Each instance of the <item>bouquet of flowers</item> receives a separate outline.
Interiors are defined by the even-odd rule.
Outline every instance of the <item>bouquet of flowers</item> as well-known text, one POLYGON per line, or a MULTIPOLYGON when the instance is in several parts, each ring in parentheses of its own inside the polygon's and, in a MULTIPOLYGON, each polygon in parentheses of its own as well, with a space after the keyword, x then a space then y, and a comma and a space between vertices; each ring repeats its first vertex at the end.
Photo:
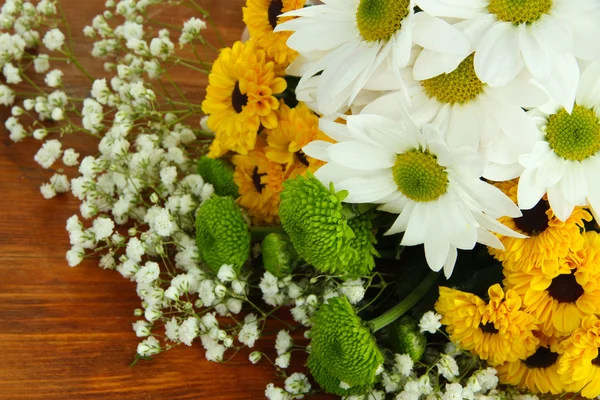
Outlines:
POLYGON ((65 257, 71 267, 90 257, 136 283, 141 303, 133 329, 140 340, 135 361, 152 357, 179 344, 202 346, 209 361, 224 362, 262 338, 274 337, 275 358, 262 351, 250 352, 250 363, 271 363, 280 379, 265 386, 268 399, 300 399, 321 391, 349 399, 519 399, 558 398, 573 392, 590 399, 600 395, 600 229, 597 222, 600 204, 600 60, 600 0, 247 0, 242 12, 250 39, 217 49, 206 33, 217 26, 197 0, 110 0, 83 33, 93 41, 91 55, 104 61, 106 77, 93 77, 77 59, 58 0, 5 0, 0 13, 0 65, 6 83, 0 84, 0 104, 13 107, 5 125, 15 143, 31 137, 42 142, 34 160, 56 173, 39 189, 46 199, 69 191, 81 201, 80 213, 65 222, 72 247, 65 257), (209 76, 203 103, 192 102, 171 77, 177 67, 209 76), (90 96, 77 98, 62 84, 61 62, 73 65, 91 80, 90 96), (196 15, 175 25, 155 20, 154 7, 187 7, 196 15), (77 133, 94 137, 95 149, 64 148, 63 138, 77 133))

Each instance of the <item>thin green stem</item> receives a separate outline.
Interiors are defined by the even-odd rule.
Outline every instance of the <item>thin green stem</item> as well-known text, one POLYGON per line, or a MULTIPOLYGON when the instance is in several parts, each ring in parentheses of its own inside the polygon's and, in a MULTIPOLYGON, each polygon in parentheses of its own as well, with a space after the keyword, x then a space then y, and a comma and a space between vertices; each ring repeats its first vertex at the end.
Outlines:
POLYGON ((433 286, 436 282, 439 276, 439 272, 430 272, 412 292, 404 299, 395 306, 378 317, 368 322, 369 327, 375 332, 394 322, 413 307, 433 286))

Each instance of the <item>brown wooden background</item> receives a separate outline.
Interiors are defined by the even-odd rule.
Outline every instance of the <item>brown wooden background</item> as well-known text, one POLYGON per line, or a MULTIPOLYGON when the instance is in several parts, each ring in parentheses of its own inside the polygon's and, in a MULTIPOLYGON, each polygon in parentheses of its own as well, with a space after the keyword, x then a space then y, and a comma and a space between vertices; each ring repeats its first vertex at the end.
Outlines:
MULTIPOLYGON (((53 172, 44 170, 32 160, 40 144, 32 138, 18 144, 11 142, 3 125, 9 111, 4 107, 0 111, 2 121, 0 147, 0 399, 263 399, 266 383, 274 381, 274 369, 264 362, 252 367, 244 352, 225 365, 206 362, 201 345, 177 348, 130 368, 138 341, 130 326, 135 319, 132 311, 140 305, 133 285, 117 273, 100 270, 95 261, 87 261, 75 268, 68 268, 65 257, 70 244, 64 226, 67 218, 77 212, 78 204, 70 195, 61 195, 51 200, 44 200, 39 191, 40 184, 47 181, 53 172)), ((101 65, 90 57, 91 42, 82 36, 81 30, 102 9, 104 0, 60 0, 71 23, 79 58, 95 74, 102 74, 101 65)), ((228 44, 239 38, 243 28, 241 13, 242 0, 199 0, 211 12, 228 44)), ((198 100, 207 81, 202 74, 176 75, 184 91, 198 100)), ((65 77, 67 89, 84 97, 90 85, 73 67, 65 77)), ((166 11, 160 17, 176 24, 193 14, 180 15, 172 11, 166 11)), ((85 153, 94 150, 84 142, 75 142, 74 148, 85 153)))

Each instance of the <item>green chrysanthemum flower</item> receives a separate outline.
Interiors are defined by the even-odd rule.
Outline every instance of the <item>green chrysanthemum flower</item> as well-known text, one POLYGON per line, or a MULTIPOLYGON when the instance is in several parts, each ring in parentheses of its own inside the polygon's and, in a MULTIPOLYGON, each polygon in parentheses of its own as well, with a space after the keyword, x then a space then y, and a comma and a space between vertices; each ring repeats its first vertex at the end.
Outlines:
POLYGON ((290 274, 295 267, 298 259, 298 255, 288 237, 284 235, 276 233, 269 233, 262 242, 262 256, 265 269, 276 277, 280 278, 290 274))
POLYGON ((249 256, 251 238, 248 227, 239 208, 231 197, 224 197, 214 196, 200 206, 196 214, 196 239, 200 258, 213 272, 217 273, 221 266, 225 264, 233 265, 238 272, 249 256))
POLYGON ((365 392, 375 383, 377 370, 384 363, 384 358, 380 351, 370 330, 355 313, 353 308, 345 297, 330 298, 327 304, 323 304, 313 317, 313 326, 311 330, 311 354, 309 360, 309 367, 316 380, 328 391, 338 394, 341 389, 343 395, 348 393, 339 387, 340 382, 344 382, 356 391, 360 390, 365 392))
POLYGON ((307 361, 307 365, 315 381, 328 393, 340 396, 344 396, 359 395, 367 392, 371 389, 372 385, 365 385, 353 386, 347 389, 341 388, 342 381, 330 374, 330 373, 320 362, 317 357, 310 355, 307 361))
POLYGON ((349 274, 359 276, 367 275, 371 272, 375 265, 374 256, 379 256, 379 254, 373 245, 377 242, 372 230, 372 223, 373 213, 368 213, 351 219, 348 222, 349 227, 351 228, 355 236, 350 242, 351 249, 355 250, 352 254, 352 258, 346 269, 349 274))
POLYGON ((415 363, 420 360, 423 355, 426 348, 427 341, 424 334, 420 330, 417 321, 413 318, 407 315, 394 322, 389 328, 390 334, 390 344, 395 353, 402 354, 408 354, 415 363))
POLYGON ((231 196, 234 198, 238 198, 238 188, 233 179, 233 169, 223 160, 206 157, 202 157, 198 162, 197 169, 198 173, 202 176, 205 181, 213 185, 216 194, 220 196, 231 196))
POLYGON ((374 264, 373 255, 377 254, 372 245, 375 241, 370 229, 370 218, 361 216, 348 220, 348 215, 341 201, 347 196, 347 191, 335 192, 332 184, 328 189, 310 174, 307 178, 300 176, 284 182, 279 211, 281 222, 301 258, 321 271, 340 275, 368 273, 374 264))

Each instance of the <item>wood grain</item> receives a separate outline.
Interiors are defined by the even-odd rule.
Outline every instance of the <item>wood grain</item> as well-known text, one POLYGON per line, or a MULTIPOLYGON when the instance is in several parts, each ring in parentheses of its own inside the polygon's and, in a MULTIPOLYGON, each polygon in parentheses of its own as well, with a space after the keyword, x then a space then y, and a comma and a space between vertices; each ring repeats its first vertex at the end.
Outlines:
MULTIPOLYGON (((118 272, 102 271, 92 259, 75 268, 68 268, 64 255, 70 245, 64 226, 66 219, 78 211, 78 202, 70 196, 63 195, 51 200, 43 200, 39 188, 54 172, 42 170, 32 159, 41 144, 33 139, 17 144, 10 141, 3 127, 0 144, 0 308, 0 399, 255 399, 264 398, 265 384, 274 381, 274 369, 264 362, 252 367, 248 360, 248 352, 243 352, 226 365, 206 362, 201 346, 175 348, 148 362, 141 362, 130 369, 138 341, 130 326, 135 320, 133 310, 141 305, 133 284, 123 279, 118 272)), ((77 53, 85 66, 96 76, 103 74, 101 64, 89 57, 91 42, 83 37, 80 32, 102 8, 104 0, 60 0, 72 26, 77 53)), ((226 42, 233 43, 243 31, 241 11, 243 0, 200 1, 213 15, 226 42)), ((188 73, 174 76, 186 94, 196 101, 201 99, 206 81, 205 75, 188 73)), ((83 97, 87 95, 90 83, 71 66, 65 76, 67 89, 83 97)), ((194 14, 169 9, 156 15, 164 21, 178 23, 194 14)), ((93 152, 92 144, 87 140, 69 139, 72 145, 84 154, 93 152)), ((264 341, 259 348, 269 352, 271 343, 264 341)), ((9 111, 3 108, 0 116, 4 122, 9 111)))

